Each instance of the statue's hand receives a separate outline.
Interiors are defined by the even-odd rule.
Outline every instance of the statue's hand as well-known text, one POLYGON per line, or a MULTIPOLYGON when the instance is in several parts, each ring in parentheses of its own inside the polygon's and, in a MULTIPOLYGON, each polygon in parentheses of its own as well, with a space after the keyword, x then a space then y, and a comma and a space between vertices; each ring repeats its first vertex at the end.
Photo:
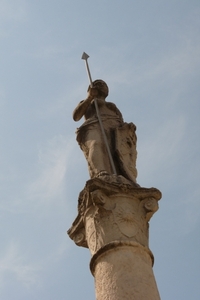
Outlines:
POLYGON ((88 97, 87 98, 92 100, 98 96, 98 90, 97 89, 93 87, 89 87, 88 92, 88 97))

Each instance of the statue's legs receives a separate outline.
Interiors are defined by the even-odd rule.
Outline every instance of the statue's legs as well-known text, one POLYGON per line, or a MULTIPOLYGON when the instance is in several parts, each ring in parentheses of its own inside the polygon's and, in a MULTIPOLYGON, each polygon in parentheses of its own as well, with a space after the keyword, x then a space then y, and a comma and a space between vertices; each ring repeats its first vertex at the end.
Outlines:
MULTIPOLYGON (((77 140, 85 156, 88 163, 88 167, 91 179, 97 176, 100 172, 104 171, 111 175, 113 174, 112 168, 107 150, 103 137, 98 121, 94 123, 81 127, 81 129, 77 131, 77 140)), ((121 123, 118 119, 114 120, 106 120, 104 119, 102 123, 106 134, 107 140, 110 150, 112 156, 114 157, 115 147, 115 143, 113 142, 114 136, 114 129, 118 127, 121 123)))
MULTIPOLYGON (((86 138, 84 144, 82 148, 85 156, 87 160, 89 169, 90 177, 92 178, 96 177, 99 173, 100 172, 105 171, 109 174, 112 174, 112 171, 107 151, 106 146, 105 146, 99 126, 95 126, 87 131, 86 138)), ((109 143, 109 138, 108 141, 109 143)))

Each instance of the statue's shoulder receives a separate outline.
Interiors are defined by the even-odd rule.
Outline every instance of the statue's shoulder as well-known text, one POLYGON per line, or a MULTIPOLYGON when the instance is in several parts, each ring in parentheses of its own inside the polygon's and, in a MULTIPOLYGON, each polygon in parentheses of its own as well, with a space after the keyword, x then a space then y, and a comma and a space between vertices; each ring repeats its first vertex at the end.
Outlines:
POLYGON ((113 102, 106 102, 106 104, 107 108, 108 108, 113 111, 122 118, 122 115, 120 111, 117 107, 113 102))

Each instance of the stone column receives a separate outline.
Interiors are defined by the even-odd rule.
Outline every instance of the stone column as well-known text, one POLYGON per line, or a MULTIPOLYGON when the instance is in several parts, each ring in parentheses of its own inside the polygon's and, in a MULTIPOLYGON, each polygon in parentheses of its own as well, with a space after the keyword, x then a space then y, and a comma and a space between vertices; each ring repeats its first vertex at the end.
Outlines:
POLYGON ((152 268, 153 264, 153 255, 149 248, 148 242, 149 238, 149 221, 152 216, 158 209, 158 201, 161 197, 160 191, 154 188, 147 189, 147 188, 136 187, 126 184, 115 184, 107 183, 100 179, 92 179, 87 182, 85 188, 79 195, 78 215, 68 232, 69 235, 77 245, 89 248, 92 256, 90 264, 90 268, 95 280, 96 300, 132 300, 158 300, 160 299, 152 268))

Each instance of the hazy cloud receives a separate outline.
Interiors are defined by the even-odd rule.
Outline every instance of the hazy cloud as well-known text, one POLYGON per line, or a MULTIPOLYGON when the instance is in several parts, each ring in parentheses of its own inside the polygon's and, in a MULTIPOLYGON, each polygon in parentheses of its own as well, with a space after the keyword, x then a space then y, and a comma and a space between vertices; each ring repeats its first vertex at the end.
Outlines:
POLYGON ((4 0, 0 0, 0 22, 5 21, 25 21, 27 17, 27 1, 21 0, 8 0, 10 1, 4 0))
POLYGON ((31 182, 28 188, 28 194, 31 199, 35 201, 39 200, 40 203, 48 203, 52 201, 58 201, 57 197, 59 197, 63 190, 64 179, 68 165, 68 161, 73 149, 73 143, 65 137, 60 135, 53 138, 42 146, 40 146, 38 157, 38 175, 36 179, 31 182))
POLYGON ((156 171, 158 169, 162 169, 164 164, 168 165, 168 164, 176 161, 180 156, 182 152, 181 149, 182 142, 186 134, 186 121, 183 115, 176 116, 172 119, 168 120, 156 129, 154 127, 154 133, 151 135, 146 137, 140 141, 140 149, 139 153, 140 161, 140 168, 145 169, 152 170, 156 171))
POLYGON ((3 253, 1 251, 0 262, 0 271, 1 285, 4 285, 5 282, 7 282, 8 278, 14 276, 16 279, 18 281, 28 288, 29 287, 33 285, 39 284, 39 280, 38 273, 40 269, 40 267, 36 264, 35 264, 28 259, 25 254, 19 246, 17 242, 13 241, 12 240, 3 253))

